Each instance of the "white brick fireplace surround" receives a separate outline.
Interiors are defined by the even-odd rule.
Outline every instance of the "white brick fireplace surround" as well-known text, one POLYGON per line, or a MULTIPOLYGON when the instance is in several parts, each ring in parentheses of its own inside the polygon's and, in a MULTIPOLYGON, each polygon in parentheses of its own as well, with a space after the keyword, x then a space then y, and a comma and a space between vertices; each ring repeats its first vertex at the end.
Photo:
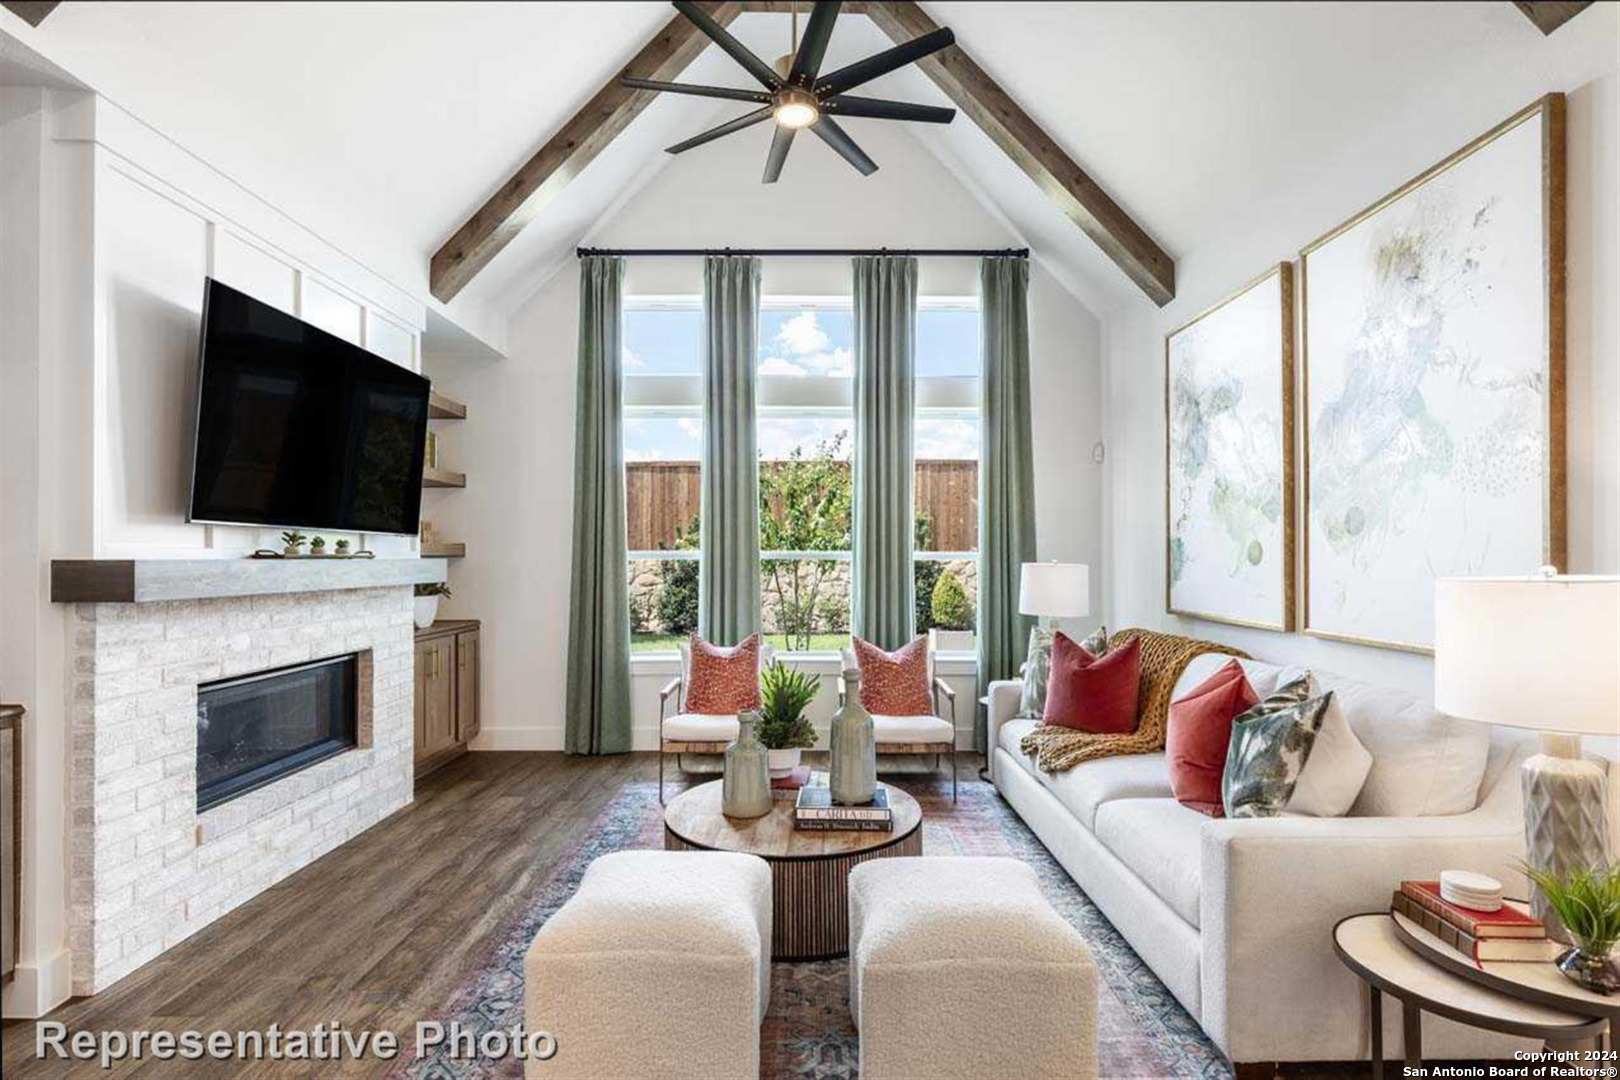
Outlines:
MULTIPOLYGON (((96 993, 265 889, 409 803, 412 799, 413 683, 412 591, 407 584, 379 587, 141 602, 74 603, 67 618, 73 659, 73 709, 70 734, 70 932, 74 994, 96 993), (358 746, 205 811, 197 811, 197 685, 202 682, 345 654, 359 654, 358 746)), ((422 580, 443 579, 442 560, 411 560, 422 580)))

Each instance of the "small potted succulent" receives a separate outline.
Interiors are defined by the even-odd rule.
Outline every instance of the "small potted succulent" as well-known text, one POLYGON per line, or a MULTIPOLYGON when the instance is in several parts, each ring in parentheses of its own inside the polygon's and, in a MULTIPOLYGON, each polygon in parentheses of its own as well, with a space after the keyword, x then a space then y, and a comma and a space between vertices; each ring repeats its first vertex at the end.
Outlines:
POLYGON ((761 677, 761 707, 756 736, 767 749, 767 764, 773 778, 787 776, 799 765, 802 749, 815 746, 816 734, 806 715, 809 706, 819 691, 819 682, 816 677, 776 661, 763 670, 761 677))
POLYGON ((335 545, 335 554, 341 557, 347 557, 350 553, 350 541, 347 539, 338 539, 335 545))
POLYGON ((289 557, 296 557, 302 555, 302 548, 307 539, 304 534, 295 530, 282 532, 281 537, 284 545, 283 555, 289 557))
POLYGON ((311 556, 320 556, 325 554, 326 540, 322 537, 318 535, 312 538, 309 543, 310 549, 311 556))
POLYGON ((417 583, 414 588, 414 621, 417 628, 425 629, 431 626, 436 618, 440 597, 452 597, 452 592, 446 583, 437 582, 433 583, 417 583))
POLYGON ((1557 959, 1557 967, 1570 979, 1591 992, 1606 995, 1620 991, 1620 959, 1612 955, 1620 938, 1620 865, 1573 870, 1560 875, 1523 864, 1522 870, 1541 892, 1574 946, 1557 959))

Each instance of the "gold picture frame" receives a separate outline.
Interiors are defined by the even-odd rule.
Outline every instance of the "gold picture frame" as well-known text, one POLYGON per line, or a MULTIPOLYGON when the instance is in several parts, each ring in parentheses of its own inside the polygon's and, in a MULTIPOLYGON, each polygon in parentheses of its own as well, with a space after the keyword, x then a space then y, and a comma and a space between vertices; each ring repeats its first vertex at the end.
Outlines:
POLYGON ((1432 656, 1433 645, 1418 641, 1379 638, 1324 629, 1312 621, 1312 442, 1310 257, 1361 223, 1377 215, 1527 122, 1540 121, 1541 234, 1543 367, 1546 387, 1543 409, 1546 444, 1542 497, 1542 562, 1564 568, 1567 555, 1567 465, 1565 380, 1566 116, 1565 95, 1552 92, 1525 107, 1301 249, 1299 256, 1301 391, 1303 446, 1303 633, 1318 638, 1432 656))
POLYGON ((1293 632, 1296 623, 1295 470, 1295 294, 1292 262, 1284 261, 1274 265, 1164 335, 1165 485, 1165 539, 1164 543, 1165 607, 1169 614, 1233 626, 1284 632, 1293 632), (1274 281, 1279 293, 1280 410, 1281 488, 1281 618, 1271 621, 1239 618, 1212 611, 1177 607, 1174 601, 1173 545, 1174 532, 1172 447, 1174 443, 1172 397, 1174 393, 1171 360, 1174 338, 1254 291, 1274 281))

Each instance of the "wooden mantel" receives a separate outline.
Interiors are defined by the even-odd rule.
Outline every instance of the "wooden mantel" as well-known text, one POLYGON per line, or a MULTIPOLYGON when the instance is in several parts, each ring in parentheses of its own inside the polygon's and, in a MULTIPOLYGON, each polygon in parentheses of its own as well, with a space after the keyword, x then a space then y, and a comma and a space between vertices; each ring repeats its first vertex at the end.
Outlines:
POLYGON ((441 558, 216 559, 53 560, 51 566, 51 601, 58 603, 139 603, 413 585, 447 580, 447 561, 441 558))

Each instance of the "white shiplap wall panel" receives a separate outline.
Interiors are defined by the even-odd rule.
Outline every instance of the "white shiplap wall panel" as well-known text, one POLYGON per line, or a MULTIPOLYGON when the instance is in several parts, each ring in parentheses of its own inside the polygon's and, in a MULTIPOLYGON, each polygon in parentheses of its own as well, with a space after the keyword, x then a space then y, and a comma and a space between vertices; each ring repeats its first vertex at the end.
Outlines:
POLYGON ((363 344, 364 306, 342 294, 310 273, 304 273, 301 280, 299 318, 356 345, 363 344))
POLYGON ((214 237, 212 276, 224 283, 260 301, 290 314, 297 314, 298 273, 295 267, 283 258, 269 252, 227 228, 217 226, 214 237))
POLYGON ((366 308, 366 323, 365 346, 372 352, 399 365, 415 370, 419 367, 415 353, 415 336, 404 326, 373 308, 366 308))

